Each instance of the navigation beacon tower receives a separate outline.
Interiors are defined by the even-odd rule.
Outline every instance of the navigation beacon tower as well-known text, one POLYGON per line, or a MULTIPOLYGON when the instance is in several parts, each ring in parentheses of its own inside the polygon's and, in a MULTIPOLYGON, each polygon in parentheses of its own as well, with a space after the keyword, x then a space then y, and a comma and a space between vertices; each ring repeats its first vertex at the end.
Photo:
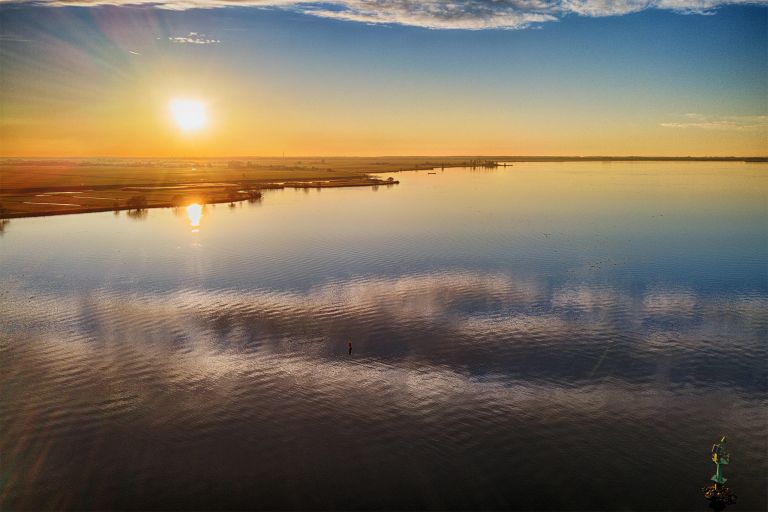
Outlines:
POLYGON ((723 435, 718 442, 712 446, 711 457, 716 466, 716 472, 710 479, 713 483, 703 489, 704 497, 714 503, 713 504, 722 506, 735 503, 738 497, 724 484, 728 480, 723 475, 723 470, 722 466, 729 464, 729 454, 726 449, 727 436, 723 435))

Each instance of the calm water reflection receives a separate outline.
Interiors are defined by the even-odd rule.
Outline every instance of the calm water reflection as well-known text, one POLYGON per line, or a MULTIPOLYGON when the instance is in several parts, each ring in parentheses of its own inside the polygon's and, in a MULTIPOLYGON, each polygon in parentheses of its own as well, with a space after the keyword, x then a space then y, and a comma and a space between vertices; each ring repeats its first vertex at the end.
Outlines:
POLYGON ((707 450, 720 432, 728 432, 732 458, 727 477, 740 498, 736 510, 766 509, 768 274, 768 166, 724 163, 520 164, 504 170, 399 174, 397 188, 272 191, 260 203, 149 211, 143 221, 112 213, 14 220, 0 239, 0 482, 2 509, 205 509, 454 508, 706 510, 699 490, 712 472, 707 450))
POLYGON ((195 233, 199 232, 199 228, 203 212, 203 208, 200 204, 194 203, 185 208, 189 221, 190 227, 192 228, 191 232, 195 233))

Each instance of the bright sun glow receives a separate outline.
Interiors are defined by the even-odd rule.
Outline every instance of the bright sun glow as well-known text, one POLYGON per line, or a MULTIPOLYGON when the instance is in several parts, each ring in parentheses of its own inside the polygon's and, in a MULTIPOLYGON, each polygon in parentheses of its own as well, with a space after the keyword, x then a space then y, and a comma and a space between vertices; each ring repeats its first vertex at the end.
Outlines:
POLYGON ((187 206, 186 211, 190 224, 193 229, 192 232, 194 233, 198 232, 202 215, 202 208, 200 204, 194 203, 187 206))
POLYGON ((184 131, 195 131, 203 128, 207 121, 207 117, 205 105, 199 101, 186 99, 172 99, 169 104, 169 109, 172 117, 176 124, 184 131))

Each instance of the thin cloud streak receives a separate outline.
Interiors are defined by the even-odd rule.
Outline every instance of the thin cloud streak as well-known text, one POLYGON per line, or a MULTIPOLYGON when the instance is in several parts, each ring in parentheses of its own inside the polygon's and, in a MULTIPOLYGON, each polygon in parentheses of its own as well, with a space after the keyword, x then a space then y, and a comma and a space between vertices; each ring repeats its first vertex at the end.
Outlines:
POLYGON ((333 0, 317 1, 293 0, 46 0, 0 0, 0 4, 9 3, 64 7, 69 6, 136 6, 153 7, 171 10, 206 9, 235 7, 281 8, 319 17, 368 24, 392 24, 437 29, 481 30, 486 29, 522 29, 557 20, 569 15, 593 17, 619 16, 651 9, 668 10, 684 14, 712 14, 720 7, 728 5, 768 5, 768 0, 457 0, 450 2, 442 0, 333 0))
POLYGON ((660 123, 660 126, 667 128, 687 129, 691 128, 695 129, 728 131, 751 131, 768 130, 768 116, 764 115, 750 116, 732 116, 710 117, 699 114, 689 113, 684 116, 687 120, 680 122, 672 122, 660 123))
POLYGON ((182 44, 217 44, 222 42, 217 39, 213 39, 209 38, 204 34, 200 34, 196 32, 189 32, 189 34, 185 36, 168 37, 168 39, 171 43, 182 44))

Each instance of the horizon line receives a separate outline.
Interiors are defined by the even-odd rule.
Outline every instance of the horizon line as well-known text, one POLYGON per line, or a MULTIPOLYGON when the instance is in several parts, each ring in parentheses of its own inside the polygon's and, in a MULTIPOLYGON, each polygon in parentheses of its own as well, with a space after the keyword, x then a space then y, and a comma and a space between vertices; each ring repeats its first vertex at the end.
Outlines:
POLYGON ((705 155, 701 156, 685 155, 664 156, 660 155, 523 155, 497 154, 429 154, 425 155, 403 154, 359 155, 323 155, 301 154, 299 155, 237 155, 215 156, 130 156, 108 155, 73 155, 39 156, 33 155, 11 156, 0 155, 0 160, 14 160, 33 159, 44 160, 59 159, 63 160, 98 159, 125 159, 170 160, 191 159, 206 160, 239 159, 275 159, 320 158, 416 158, 480 158, 503 159, 579 159, 583 160, 594 159, 630 160, 748 160, 763 159, 768 160, 768 154, 747 156, 743 155, 705 155))

